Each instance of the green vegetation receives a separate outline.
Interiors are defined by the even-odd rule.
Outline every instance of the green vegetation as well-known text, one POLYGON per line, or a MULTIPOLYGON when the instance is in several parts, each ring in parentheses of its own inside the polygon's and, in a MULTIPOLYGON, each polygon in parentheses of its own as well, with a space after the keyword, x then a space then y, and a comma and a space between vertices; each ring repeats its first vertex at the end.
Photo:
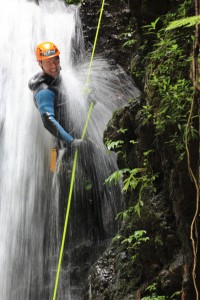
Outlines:
POLYGON ((173 21, 167 26, 166 30, 171 30, 181 27, 189 27, 194 26, 198 24, 200 24, 200 16, 191 16, 193 17, 189 17, 178 20, 173 21))
POLYGON ((121 37, 127 39, 127 41, 123 43, 122 48, 127 47, 128 47, 132 46, 138 43, 137 38, 135 38, 136 33, 134 29, 130 26, 127 28, 127 32, 122 33, 119 37, 120 39, 121 37))
MULTIPOLYGON (((153 172, 149 165, 148 161, 148 157, 154 150, 148 150, 142 154, 144 155, 143 166, 131 169, 127 168, 121 169, 116 171, 108 177, 105 181, 106 184, 110 184, 112 182, 116 184, 123 179, 123 185, 122 192, 125 193, 131 192, 136 189, 138 190, 138 198, 136 204, 132 206, 132 204, 126 211, 118 213, 117 217, 125 221, 129 216, 132 220, 132 216, 135 212, 140 218, 141 214, 141 208, 144 204, 143 199, 143 193, 147 189, 151 189, 155 192, 154 182, 158 174, 153 174, 153 172)), ((123 152, 122 147, 125 141, 119 140, 117 141, 106 141, 106 145, 109 150, 122 149, 116 153, 123 153, 123 157, 125 158, 126 154, 123 152)), ((125 134, 126 130, 121 129, 117 131, 125 134)), ((136 141, 130 141, 131 144, 136 144, 136 141)))
POLYGON ((68 4, 75 4, 76 5, 81 3, 83 1, 81 0, 66 0, 64 1, 68 4))
MULTIPOLYGON (((165 136, 165 142, 171 150, 176 160, 179 161, 186 159, 186 143, 198 140, 198 114, 192 113, 190 121, 188 121, 191 111, 191 106, 195 93, 194 84, 192 78, 192 51, 194 40, 194 29, 190 28, 199 22, 199 16, 188 17, 188 14, 194 13, 191 0, 187 0, 180 4, 176 13, 170 12, 164 16, 161 16, 149 24, 142 27, 142 35, 140 49, 140 62, 142 59, 142 64, 137 65, 137 60, 133 57, 130 68, 132 76, 138 81, 141 82, 144 89, 146 103, 143 107, 142 112, 144 116, 143 123, 153 123, 155 128, 155 136, 159 141, 159 138, 165 136)), ((122 47, 130 47, 136 43, 132 36, 133 30, 129 29, 123 34, 127 37, 131 37, 122 47)))
MULTIPOLYGON (((197 96, 197 92, 194 86, 193 70, 194 56, 193 50, 195 37, 195 28, 190 27, 200 23, 199 17, 194 17, 194 9, 190 0, 186 0, 178 7, 176 12, 169 12, 165 16, 161 16, 149 24, 141 27, 141 43, 139 49, 140 54, 139 59, 142 64, 133 59, 131 63, 131 73, 134 79, 141 83, 144 93, 145 104, 140 112, 143 117, 141 119, 144 125, 152 125, 155 135, 154 143, 164 142, 169 153, 173 155, 174 164, 187 165, 188 161, 188 148, 192 144, 197 143, 199 138, 198 125, 199 120, 198 111, 198 102, 193 105, 194 100, 197 96)), ((133 269, 145 262, 142 251, 146 247, 153 249, 163 246, 164 238, 162 234, 153 234, 145 227, 145 219, 147 215, 145 208, 150 193, 156 195, 156 180, 159 175, 152 169, 149 157, 155 151, 152 149, 143 149, 143 157, 138 160, 133 168, 134 159, 128 157, 127 150, 128 144, 135 148, 137 153, 138 141, 128 139, 130 131, 122 128, 118 130, 119 135, 117 140, 105 142, 109 150, 113 150, 118 154, 122 168, 111 175, 106 181, 107 185, 114 181, 115 184, 121 180, 123 184, 122 190, 126 203, 124 211, 118 213, 117 218, 122 221, 122 229, 118 235, 113 240, 118 246, 121 251, 127 251, 129 262, 126 261, 126 266, 132 266, 133 269), (137 228, 138 223, 144 225, 144 227, 141 226, 137 228), (130 160, 132 167, 129 165, 130 160)), ((153 283, 145 291, 145 287, 141 292, 142 300, 169 300, 180 299, 181 292, 175 292, 164 296, 162 292, 159 293, 157 289, 157 283, 153 283)), ((130 29, 123 35, 130 38, 122 46, 132 48, 137 44, 130 29)), ((132 290, 135 292, 141 283, 135 281, 132 286, 132 290)), ((200 75, 196 74, 198 78, 197 83, 200 84, 200 75)), ((155 282, 158 279, 155 270, 155 282)))
POLYGON ((149 294, 151 295, 147 296, 146 296, 141 299, 142 300, 174 300, 178 299, 179 296, 180 298, 181 292, 182 291, 175 292, 172 296, 168 297, 164 296, 159 296, 157 293, 157 284, 155 283, 153 283, 147 287, 145 291, 149 294))
POLYGON ((134 262, 139 254, 140 247, 141 243, 145 242, 149 240, 149 237, 146 237, 146 231, 144 230, 136 230, 133 234, 126 238, 123 236, 119 234, 115 237, 114 236, 113 242, 118 241, 120 241, 120 244, 125 246, 129 254, 131 254, 130 257, 131 261, 134 262))
MULTIPOLYGON (((168 23, 168 16, 166 16, 161 23, 165 26, 158 30, 156 29, 161 19, 160 18, 153 22, 149 26, 145 26, 146 33, 145 34, 150 36, 154 41, 151 51, 145 56, 146 72, 145 92, 147 99, 147 105, 151 108, 152 116, 157 135, 165 134, 168 138, 167 142, 175 148, 177 157, 179 159, 183 159, 185 153, 184 138, 187 121, 194 92, 193 84, 190 77, 191 57, 190 59, 189 51, 191 51, 193 40, 193 33, 188 30, 184 30, 173 32, 166 32, 165 28, 168 23)), ((190 125, 189 134, 189 139, 193 139, 197 138, 198 134, 192 122, 190 125)), ((148 109, 147 119, 150 118, 148 109)), ((193 116, 193 121, 195 121, 196 116, 193 116)), ((144 112, 147 111, 146 106, 144 112)))

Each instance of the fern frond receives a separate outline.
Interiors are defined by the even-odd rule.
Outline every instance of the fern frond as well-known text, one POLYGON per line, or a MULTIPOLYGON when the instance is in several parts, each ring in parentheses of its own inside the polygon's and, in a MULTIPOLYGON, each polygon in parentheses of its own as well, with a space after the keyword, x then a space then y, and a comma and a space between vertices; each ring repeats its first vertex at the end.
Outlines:
POLYGON ((195 24, 200 24, 200 15, 196 16, 194 16, 181 19, 173 21, 167 26, 166 31, 175 29, 181 27, 189 27, 197 25, 195 24))

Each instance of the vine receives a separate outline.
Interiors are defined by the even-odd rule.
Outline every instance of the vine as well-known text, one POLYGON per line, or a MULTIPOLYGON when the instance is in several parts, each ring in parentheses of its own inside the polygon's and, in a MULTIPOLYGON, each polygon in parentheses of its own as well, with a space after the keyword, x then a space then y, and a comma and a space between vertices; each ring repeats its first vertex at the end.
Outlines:
MULTIPOLYGON (((198 242, 197 219, 199 210, 200 182, 200 161, 199 163, 200 155, 200 142, 199 145, 199 154, 198 161, 197 176, 195 176, 191 166, 190 159, 190 154, 188 144, 188 131, 189 125, 191 122, 193 112, 195 104, 199 105, 198 103, 197 99, 196 94, 194 94, 193 99, 191 106, 190 113, 187 124, 186 129, 185 146, 186 144, 187 157, 188 167, 189 173, 194 182, 196 191, 196 208, 194 216, 191 225, 190 236, 192 243, 193 252, 194 258, 192 274, 194 286, 195 287, 196 297, 197 300, 199 299, 199 293, 196 280, 197 252, 198 254, 198 242)), ((194 89, 199 89, 198 79, 199 75, 198 57, 199 47, 199 37, 200 29, 198 23, 196 26, 195 33, 195 37, 193 51, 192 77, 192 78, 194 89)), ((197 17, 200 13, 199 1, 195 0, 195 14, 197 17)), ((199 137, 200 135, 200 118, 199 119, 199 137)), ((198 108, 199 117, 200 115, 200 105, 198 108)))
MULTIPOLYGON (((192 243, 193 255, 194 257, 193 262, 192 277, 197 300, 199 299, 199 294, 196 277, 197 260, 198 246, 198 231, 197 227, 199 208, 200 186, 200 166, 199 162, 200 152, 200 143, 199 146, 199 154, 198 161, 197 174, 195 175, 193 170, 191 166, 191 158, 189 146, 189 142, 192 125, 194 110, 195 105, 199 106, 198 108, 198 117, 200 114, 200 107, 198 103, 196 92, 193 92, 193 95, 190 108, 188 112, 189 114, 185 127, 184 134, 184 141, 187 160, 188 171, 191 178, 194 183, 196 192, 196 206, 190 229, 190 238, 192 243)), ((199 17, 198 19, 195 32, 195 36, 193 49, 192 66, 192 79, 193 87, 194 91, 196 90, 200 91, 199 78, 198 51, 199 53, 199 17)), ((200 15, 199 5, 198 1, 196 0, 196 15, 200 15)), ((168 28, 170 29, 180 27, 174 22, 174 27, 168 28)), ((200 136, 200 118, 199 121, 199 129, 198 136, 200 136)), ((183 26, 183 22, 179 22, 180 26, 183 26)), ((166 82, 166 84, 170 84, 170 82, 166 82)), ((158 119, 158 123, 160 126, 160 122, 158 119)), ((194 21, 194 18, 191 19, 194 21)), ((155 83, 158 84, 158 82, 155 83)))
POLYGON ((189 146, 189 134, 192 122, 195 104, 198 108, 199 128, 198 136, 200 136, 200 107, 198 103, 197 95, 195 91, 200 91, 199 78, 199 65, 198 60, 199 46, 200 20, 199 16, 200 12, 199 1, 195 0, 195 16, 179 20, 173 22, 168 26, 167 30, 175 29, 183 26, 187 26, 187 27, 195 25, 195 36, 193 45, 192 66, 192 80, 194 92, 193 95, 190 108, 185 130, 185 136, 184 140, 186 152, 187 160, 188 171, 191 178, 194 183, 196 192, 196 205, 194 215, 191 223, 190 232, 190 238, 192 243, 193 255, 194 256, 193 265, 192 276, 197 300, 199 299, 199 293, 196 278, 197 257, 198 249, 198 236, 197 221, 199 210, 200 186, 200 141, 199 144, 199 152, 197 172, 196 177, 193 170, 191 166, 191 158, 189 146))

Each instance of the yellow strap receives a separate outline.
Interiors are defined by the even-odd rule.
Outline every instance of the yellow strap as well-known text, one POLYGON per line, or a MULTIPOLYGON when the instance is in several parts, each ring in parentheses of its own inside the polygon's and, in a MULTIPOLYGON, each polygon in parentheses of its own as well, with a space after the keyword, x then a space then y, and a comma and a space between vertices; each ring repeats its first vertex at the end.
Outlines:
POLYGON ((57 153, 57 152, 55 148, 52 148, 50 154, 50 170, 51 172, 55 172, 56 167, 57 153))
MULTIPOLYGON (((65 220, 62 238, 62 241, 60 251, 58 264, 55 282, 53 297, 53 300, 56 300, 58 285, 61 267, 62 260, 63 256, 64 248, 66 237, 68 222, 71 204, 72 195, 75 178, 76 167, 77 163, 78 153, 78 149, 76 149, 74 157, 72 172, 70 185, 70 189, 68 198, 68 202, 65 220)), ((91 58, 87 77, 86 81, 86 85, 87 87, 89 81, 91 68, 92 68, 92 63, 94 56, 99 31, 103 12, 104 8, 105 0, 102 0, 102 4, 97 28, 91 58)), ((82 135, 82 139, 84 139, 91 114, 93 107, 93 102, 91 102, 90 106, 86 120, 82 135)))

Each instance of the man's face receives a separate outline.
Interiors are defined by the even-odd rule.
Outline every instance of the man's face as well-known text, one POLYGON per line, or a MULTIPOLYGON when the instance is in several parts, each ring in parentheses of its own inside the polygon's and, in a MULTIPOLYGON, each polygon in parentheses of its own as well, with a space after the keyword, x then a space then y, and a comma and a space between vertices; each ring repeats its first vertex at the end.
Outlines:
POLYGON ((54 78, 58 77, 60 73, 60 60, 58 56, 54 57, 38 62, 40 63, 38 64, 42 67, 43 71, 49 75, 54 78))

